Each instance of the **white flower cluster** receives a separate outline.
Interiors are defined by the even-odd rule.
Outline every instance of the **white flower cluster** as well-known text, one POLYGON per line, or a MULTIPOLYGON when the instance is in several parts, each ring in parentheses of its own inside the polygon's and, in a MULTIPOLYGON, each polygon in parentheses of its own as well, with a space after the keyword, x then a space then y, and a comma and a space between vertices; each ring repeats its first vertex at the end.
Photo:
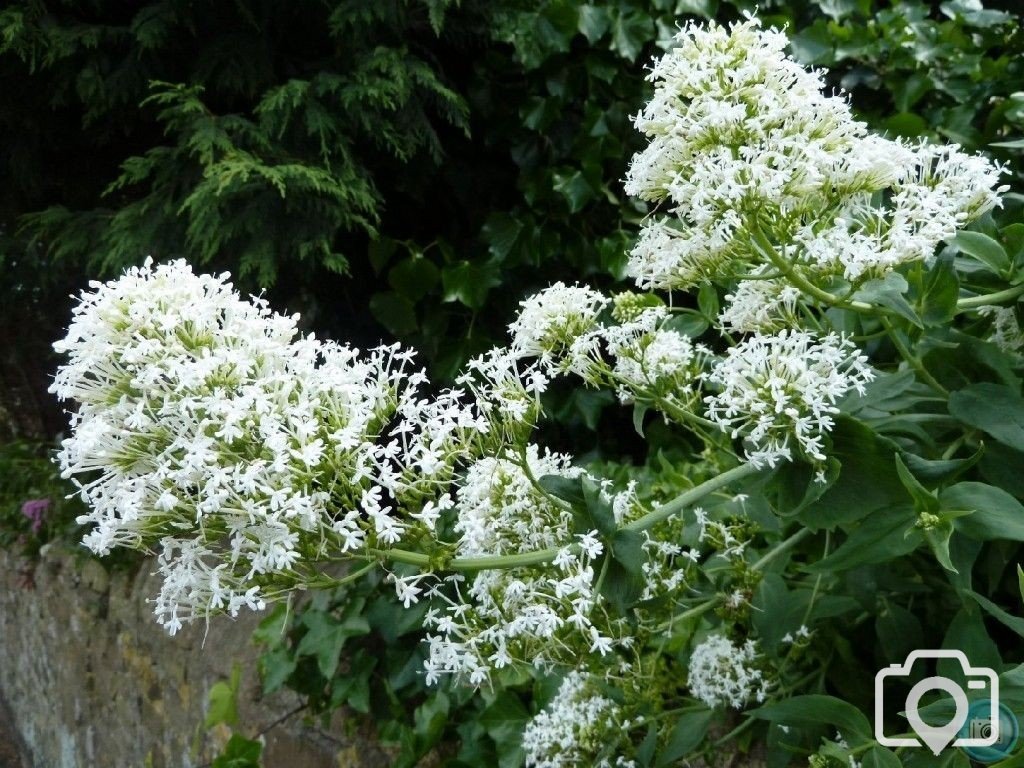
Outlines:
POLYGON ((448 673, 477 685, 487 682, 492 671, 517 663, 547 668, 564 659, 565 650, 576 646, 566 637, 583 637, 592 651, 603 655, 611 651, 618 640, 601 631, 611 624, 593 615, 599 599, 594 590, 593 560, 604 551, 595 532, 574 536, 572 511, 546 494, 534 483, 546 474, 577 478, 581 471, 570 467, 566 456, 543 454, 534 446, 529 446, 517 462, 487 456, 469 467, 456 499, 458 543, 457 554, 465 557, 501 555, 555 548, 559 551, 550 566, 481 570, 467 587, 459 586, 457 576, 448 580, 460 588, 460 600, 449 602, 446 609, 429 611, 424 623, 435 631, 428 636, 427 680, 431 682, 448 673))
POLYGON ((708 417, 730 431, 733 437, 743 436, 749 443, 748 457, 753 463, 774 466, 780 460, 793 458, 794 446, 805 457, 815 462, 824 462, 823 437, 833 427, 833 417, 838 411, 835 402, 852 389, 863 393, 865 384, 875 378, 866 358, 850 340, 831 334, 819 339, 807 332, 785 330, 771 336, 754 336, 729 349, 724 359, 710 371, 706 380, 720 391, 705 398, 708 417))
POLYGON ((91 511, 78 522, 94 524, 84 542, 101 555, 115 546, 143 548, 160 541, 163 587, 156 603, 157 619, 173 632, 185 621, 223 610, 236 614, 240 607, 262 608, 261 576, 288 574, 333 549, 352 550, 369 543, 386 546, 399 541, 409 524, 396 514, 396 505, 435 496, 437 483, 449 480, 462 447, 489 424, 459 405, 451 393, 428 402, 414 395, 423 373, 407 371, 410 353, 386 346, 362 356, 354 349, 297 336, 294 319, 271 313, 262 300, 242 301, 224 277, 196 275, 181 261, 154 267, 148 263, 107 284, 94 283, 78 304, 68 334, 54 348, 69 355, 51 387, 62 399, 73 398, 81 404, 72 417, 72 436, 64 441, 59 459, 65 476, 74 478, 91 511))
POLYGON ((610 748, 609 734, 618 731, 621 725, 617 704, 610 699, 594 692, 588 675, 578 671, 571 671, 564 679, 551 703, 528 722, 523 734, 522 743, 526 756, 526 765, 535 768, 575 768, 585 766, 608 768, 631 768, 632 762, 621 758, 612 763, 606 757, 595 761, 595 755, 610 748))
POLYGON ((692 695, 712 708, 727 706, 737 709, 742 709, 753 701, 762 702, 768 697, 768 686, 762 671, 758 667, 760 656, 753 640, 748 640, 742 644, 735 644, 722 634, 713 634, 695 647, 690 658, 688 684, 692 695))
MULTIPOLYGON (((868 134, 865 125, 853 119, 846 99, 826 94, 821 71, 808 71, 784 53, 788 40, 780 30, 763 30, 755 18, 728 27, 690 23, 677 34, 675 46, 655 64, 649 78, 655 82, 655 95, 635 120, 637 127, 651 139, 647 148, 635 156, 627 177, 626 191, 645 200, 665 204, 666 215, 654 215, 645 223, 629 262, 629 273, 642 288, 684 289, 703 281, 727 280, 730 275, 764 265, 766 259, 802 266, 816 274, 841 274, 851 281, 882 274, 901 264, 930 257, 938 243, 998 203, 1000 169, 983 157, 967 155, 954 146, 911 145, 868 134), (879 204, 876 193, 885 191, 886 202, 879 204)), ((764 329, 774 324, 758 306, 759 299, 791 309, 796 296, 783 285, 742 282, 731 298, 741 306, 726 309, 722 323, 739 330, 764 329)))
POLYGON ((992 328, 989 338, 1000 350, 1012 355, 1024 355, 1024 334, 1017 316, 1017 311, 1015 307, 985 306, 978 309, 980 315, 992 318, 992 328))
POLYGON ((586 358, 586 350, 581 348, 580 341, 589 338, 589 333, 596 326, 598 316, 607 303, 607 299, 600 293, 584 286, 567 286, 559 282, 521 302, 521 309, 516 320, 508 327, 512 336, 511 352, 526 357, 538 357, 548 361, 556 361, 579 373, 585 372, 579 366, 579 361, 586 358))

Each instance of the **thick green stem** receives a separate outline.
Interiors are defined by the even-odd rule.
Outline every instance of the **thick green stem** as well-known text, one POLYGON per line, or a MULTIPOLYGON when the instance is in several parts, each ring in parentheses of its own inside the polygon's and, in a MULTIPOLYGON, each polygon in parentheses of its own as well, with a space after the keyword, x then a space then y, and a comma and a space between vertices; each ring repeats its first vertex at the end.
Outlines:
POLYGON ((773 560, 782 554, 786 552, 813 532, 807 528, 802 528, 792 535, 777 545, 763 556, 751 566, 752 570, 758 571, 762 569, 773 560))
POLYGON ((1024 294, 1024 283, 998 292, 962 299, 957 302, 957 310, 963 311, 989 305, 993 305, 1017 298, 1024 294))
POLYGON ((688 507, 713 492, 731 483, 751 475, 760 470, 748 463, 733 468, 699 485, 634 521, 622 527, 626 530, 639 531, 647 529, 688 507))
MULTIPOLYGON (((735 481, 755 473, 759 470, 750 464, 744 464, 729 470, 693 488, 631 523, 622 526, 622 530, 638 531, 647 529, 690 506, 706 496, 735 481)), ((473 571, 522 567, 542 564, 553 561, 562 548, 548 548, 519 554, 467 557, 457 557, 443 563, 443 569, 451 571, 473 571)), ((366 549, 365 556, 428 568, 438 561, 425 553, 399 549, 366 549)), ((579 544, 571 544, 569 549, 578 549, 579 544)))
POLYGON ((884 308, 860 301, 844 299, 820 288, 811 282, 794 266, 786 262, 785 257, 777 252, 776 248, 759 228, 753 228, 751 232, 755 246, 762 256, 766 259, 794 285, 810 296, 828 305, 874 315, 880 315, 888 312, 884 308))

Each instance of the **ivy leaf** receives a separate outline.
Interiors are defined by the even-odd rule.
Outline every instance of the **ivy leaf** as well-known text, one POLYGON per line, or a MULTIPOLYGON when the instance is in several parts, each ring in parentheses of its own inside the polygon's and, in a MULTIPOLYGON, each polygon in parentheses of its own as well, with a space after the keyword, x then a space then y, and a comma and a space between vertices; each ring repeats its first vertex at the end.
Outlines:
POLYGON ((449 302, 457 301, 471 309, 479 309, 483 307, 490 289, 501 283, 496 268, 491 264, 482 265, 466 261, 462 261, 454 265, 444 267, 442 271, 442 280, 444 291, 444 301, 449 302))
POLYGON ((612 48, 624 58, 631 62, 635 61, 642 51, 645 44, 652 39, 654 32, 654 25, 648 13, 637 10, 630 10, 626 12, 619 12, 614 21, 613 27, 612 48))
POLYGON ((512 250, 524 228, 523 222, 516 217, 503 213, 496 213, 489 216, 482 230, 482 237, 488 244, 491 255, 499 262, 505 259, 512 250))
POLYGON ((360 615, 352 616, 340 622, 333 616, 323 611, 309 611, 303 617, 303 623, 308 629, 296 649, 296 656, 315 656, 320 674, 327 679, 332 678, 339 662, 341 650, 349 638, 364 635, 370 632, 370 627, 366 618, 360 615))
POLYGON ((387 291, 375 294, 371 297, 369 306, 372 314, 388 331, 399 337, 406 336, 416 331, 417 327, 417 320, 413 304, 406 298, 393 291, 387 291))
POLYGON ((210 764, 212 768, 260 768, 263 745, 259 740, 250 740, 237 733, 233 733, 221 753, 210 764))
POLYGON ((601 39, 608 29, 610 24, 607 8, 588 4, 584 4, 579 7, 578 31, 587 38, 588 42, 592 44, 601 39))
POLYGON ((234 726, 238 724, 237 698, 240 685, 241 671, 239 664, 234 663, 229 681, 220 680, 211 687, 208 696, 208 707, 203 726, 207 729, 219 724, 234 726))
MULTIPOLYGON (((436 266, 427 258, 418 255, 404 260, 392 268, 388 274, 388 282, 396 292, 410 301, 415 302, 427 294, 438 281, 439 272, 436 266)), ((415 330, 415 316, 413 316, 414 326, 415 330)))

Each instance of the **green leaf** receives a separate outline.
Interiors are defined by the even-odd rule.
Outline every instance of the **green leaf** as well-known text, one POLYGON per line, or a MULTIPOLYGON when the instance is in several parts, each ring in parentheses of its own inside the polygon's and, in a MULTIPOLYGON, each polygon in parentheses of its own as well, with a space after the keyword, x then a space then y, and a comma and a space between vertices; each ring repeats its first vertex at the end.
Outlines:
POLYGON ((870 748, 864 755, 861 762, 862 768, 902 768, 902 763, 895 753, 884 747, 877 745, 870 748))
POLYGON ((978 383, 956 391, 950 395, 948 406, 949 413, 962 422, 985 432, 1003 444, 1020 451, 1024 451, 1024 399, 1016 392, 1005 386, 991 383, 978 383))
POLYGON ((838 416, 831 435, 833 448, 827 453, 842 465, 838 478, 821 497, 806 506, 796 519, 814 530, 848 524, 867 517, 877 510, 892 510, 907 502, 907 494, 896 472, 892 456, 900 450, 897 444, 878 435, 863 423, 846 416, 838 416))
POLYGON ((959 574, 959 570, 952 563, 950 555, 950 540, 954 530, 953 525, 949 520, 943 520, 940 524, 925 527, 922 532, 924 537, 940 565, 947 570, 955 574, 959 574))
POLYGON ((615 532, 611 540, 612 553, 616 561, 620 563, 631 575, 643 575, 642 567, 647 558, 643 549, 644 537, 641 532, 627 529, 620 529, 615 532))
POLYGON ((872 728, 864 714, 852 704, 830 696, 817 694, 809 694, 797 696, 753 710, 749 714, 757 718, 787 725, 828 725, 837 729, 852 746, 857 746, 872 739, 872 728))
POLYGON ((698 306, 701 312, 704 316, 713 320, 719 315, 719 300, 717 290, 713 283, 708 282, 701 285, 698 294, 698 306))
POLYGON ((554 173, 554 189, 559 192, 568 204, 570 213, 575 214, 582 210, 586 205, 597 197, 597 192, 582 171, 576 170, 569 173, 554 173))
POLYGON ((654 25, 648 13, 637 10, 617 13, 613 25, 612 48, 624 58, 631 62, 635 61, 643 49, 644 45, 654 38, 654 25))
POLYGON ((905 278, 897 272, 891 272, 884 278, 877 278, 865 282, 855 294, 854 298, 890 309, 903 317, 919 328, 924 328, 924 323, 904 296, 910 287, 905 278))
POLYGON ((958 459, 934 460, 928 460, 914 454, 906 453, 902 454, 902 459, 909 470, 919 479, 934 485, 940 485, 954 479, 973 466, 981 459, 985 452, 984 445, 980 445, 977 451, 969 457, 958 459))
POLYGON ((921 294, 918 299, 918 303, 920 316, 926 326, 931 327, 947 324, 956 313, 959 294, 959 281, 951 258, 939 258, 926 276, 921 294))
POLYGON ((237 733, 233 733, 224 748, 223 752, 210 763, 211 768, 261 768, 262 744, 259 740, 249 740, 237 733))
POLYGON ((975 259, 986 266, 997 275, 1003 276, 1008 271, 1010 264, 1010 258, 1001 245, 991 237, 983 233, 970 231, 962 231, 957 233, 951 242, 963 253, 975 259))
POLYGON ((587 512, 592 525, 590 529, 595 529, 605 536, 612 536, 617 530, 611 499, 601 492, 601 488, 595 480, 588 475, 584 475, 581 480, 581 485, 587 512))
POLYGON ((958 517, 955 522, 956 528, 965 535, 978 540, 1002 540, 1024 541, 1024 506, 1012 496, 1000 488, 979 482, 961 482, 942 491, 939 497, 944 510, 971 511, 969 515, 958 517))
POLYGON ((482 239, 489 244, 489 251, 496 260, 501 261, 505 259, 514 247, 524 227, 523 223, 517 218, 505 213, 495 213, 489 216, 482 230, 482 239))
POLYGON ((559 475, 543 475, 538 480, 538 484, 548 493, 569 503, 575 507, 584 507, 586 503, 582 486, 582 477, 570 478, 559 475))
POLYGON ((259 661, 259 667, 263 683, 263 693, 268 694, 277 690, 291 677, 297 666, 297 661, 291 650, 285 647, 280 647, 263 654, 259 661))
POLYGON ((901 481, 914 500, 915 511, 922 512, 936 513, 939 509, 939 501, 935 494, 927 490, 908 469, 898 453, 895 456, 896 469, 901 481))
POLYGON ((714 712, 707 710, 691 712, 685 712, 678 717, 665 745, 658 753, 655 765, 659 768, 676 764, 680 759, 690 756, 703 741, 713 717, 714 712))
POLYGON ((613 611, 620 616, 625 616, 638 601, 643 593, 646 581, 642 573, 628 568, 616 559, 610 551, 603 556, 607 559, 607 570, 605 578, 601 585, 601 594, 608 602, 613 611))
POLYGON ((405 336, 414 332, 417 328, 417 320, 413 304, 406 298, 393 291, 388 291, 374 294, 371 298, 369 305, 372 314, 386 329, 396 336, 405 336))
POLYGON ((1024 618, 1013 616, 985 597, 973 591, 968 591, 967 594, 979 604, 983 609, 987 613, 1019 636, 1024 638, 1024 618))
POLYGON ((640 402, 635 402, 633 407, 632 418, 634 430, 642 439, 644 436, 643 424, 645 416, 649 409, 649 406, 640 402))
POLYGON ((1021 565, 1017 563, 1018 587, 1019 591, 1022 600, 1022 604, 1024 604, 1024 569, 1022 569, 1021 565))
POLYGON ((238 725, 237 698, 240 685, 241 669, 239 664, 235 663, 232 668, 231 676, 228 681, 219 681, 212 686, 208 695, 208 707, 203 726, 207 729, 219 724, 225 724, 231 726, 238 725))
POLYGON ((803 65, 810 65, 822 63, 830 58, 833 52, 834 40, 827 27, 820 24, 816 24, 790 37, 790 47, 793 57, 803 65))
POLYGON ((906 509, 875 513, 861 523, 838 549, 827 557, 807 567, 809 571, 817 573, 845 570, 863 565, 890 561, 911 552, 919 546, 922 540, 921 531, 915 527, 916 517, 906 509))
POLYGON ((582 4, 579 9, 578 31, 584 35, 591 44, 595 43, 606 33, 610 25, 607 7, 599 7, 589 4, 582 4))
POLYGON ((339 662, 341 650, 349 638, 370 633, 370 628, 366 618, 360 615, 351 616, 339 622, 334 616, 323 611, 308 611, 303 617, 303 623, 308 629, 296 648, 296 656, 315 656, 320 674, 327 679, 332 678, 339 662))
POLYGON ((439 270, 430 260, 420 256, 414 256, 401 262, 392 268, 388 274, 388 281, 392 288, 400 295, 414 302, 426 295, 436 284, 439 278, 439 270))
POLYGON ((494 265, 482 265, 466 261, 462 261, 454 265, 444 267, 442 271, 442 281, 444 289, 444 301, 449 302, 457 301, 471 309, 479 309, 483 307, 490 289, 500 284, 500 279, 494 265))

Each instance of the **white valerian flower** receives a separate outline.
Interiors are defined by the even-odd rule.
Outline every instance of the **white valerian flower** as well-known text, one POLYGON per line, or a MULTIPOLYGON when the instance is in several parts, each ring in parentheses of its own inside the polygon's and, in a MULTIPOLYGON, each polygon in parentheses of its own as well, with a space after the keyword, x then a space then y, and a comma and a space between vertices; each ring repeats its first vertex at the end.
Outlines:
POLYGON ((567 365, 568 369, 573 369, 573 357, 586 357, 586 351, 573 346, 595 328, 599 314, 609 301, 599 292, 584 286, 567 286, 560 282, 520 302, 521 309, 517 318, 509 327, 512 338, 511 350, 515 353, 530 357, 538 357, 558 366, 567 365), (574 354, 565 360, 571 350, 574 354))
MULTIPOLYGON (((398 543, 411 525, 431 528, 445 497, 437 495, 489 428, 489 421, 454 390, 428 400, 416 394, 426 377, 409 368, 411 353, 394 346, 363 352, 296 334, 295 319, 273 314, 262 299, 242 300, 223 276, 197 275, 182 261, 157 266, 147 263, 106 284, 93 283, 77 305, 67 336, 54 347, 69 357, 55 377, 53 391, 80 403, 59 456, 64 476, 72 478, 90 509, 78 522, 91 526, 83 542, 100 555, 117 546, 146 548, 159 543, 163 553, 158 565, 165 582, 156 604, 157 618, 173 631, 183 622, 215 612, 264 607, 262 591, 251 582, 259 575, 267 583, 286 571, 285 584, 293 584, 299 558, 324 558, 333 546, 347 551, 369 544, 385 547, 398 543), (419 518, 402 515, 398 507, 421 510, 419 518)), ((414 600, 416 584, 405 583, 404 600, 414 600)))
POLYGON ((616 388, 620 400, 624 403, 639 401, 650 403, 657 407, 667 407, 684 411, 690 410, 697 400, 697 385, 709 352, 702 346, 694 344, 690 338, 665 325, 670 316, 665 306, 644 308, 620 324, 603 327, 599 333, 613 361, 609 378, 616 388))
POLYGON ((818 338, 807 332, 785 330, 773 335, 755 335, 728 350, 726 355, 707 375, 708 383, 719 388, 719 393, 705 397, 708 418, 736 437, 743 436, 749 445, 747 454, 752 463, 773 466, 780 460, 792 458, 794 448, 813 462, 824 462, 823 436, 832 429, 837 400, 851 390, 863 393, 865 384, 875 378, 866 358, 851 341, 834 334, 818 338))
MULTIPOLYGON (((596 693, 589 677, 581 671, 572 671, 567 674, 550 704, 528 722, 523 733, 522 742, 527 766, 534 768, 571 768, 587 765, 597 765, 597 753, 608 749, 610 735, 621 729, 619 707, 609 698, 596 693)), ((623 765, 622 761, 603 765, 623 765)))
POLYGON ((768 686, 760 667, 761 659, 754 642, 750 639, 741 644, 731 642, 725 635, 713 634, 696 646, 691 656, 689 668, 688 685, 693 696, 712 708, 728 706, 739 710, 753 702, 762 702, 767 698, 768 686))
POLYGON ((583 642, 603 655, 621 643, 625 626, 595 610, 600 599, 594 588, 593 560, 603 551, 595 530, 582 535, 574 534, 572 509, 538 489, 534 480, 549 474, 575 479, 582 471, 569 465, 568 457, 541 452, 536 446, 529 446, 518 460, 484 457, 468 468, 456 498, 456 530, 460 535, 456 553, 463 557, 482 557, 554 549, 553 568, 510 568, 479 571, 467 586, 450 579, 460 598, 452 601, 439 590, 433 592, 447 607, 428 613, 425 624, 434 631, 428 636, 429 654, 425 664, 428 684, 438 681, 441 675, 452 675, 478 686, 489 680, 492 670, 516 663, 547 669, 562 661, 575 645, 583 642))
MULTIPOLYGON (((820 70, 807 70, 786 54, 787 37, 776 29, 763 29, 755 17, 729 26, 688 24, 679 31, 675 46, 656 62, 649 77, 656 84, 653 98, 636 117, 636 126, 651 142, 634 157, 626 181, 626 192, 660 205, 644 223, 626 269, 643 289, 689 288, 701 282, 720 280, 764 266, 767 260, 808 270, 813 278, 840 275, 854 282, 882 276, 901 264, 930 258, 939 243, 998 203, 1000 168, 981 155, 968 155, 954 145, 913 144, 869 134, 865 125, 854 119, 846 98, 828 93, 820 70)), ((773 285, 741 284, 721 320, 726 329, 768 331, 771 312, 757 306, 758 298, 770 299, 772 310, 792 304, 794 296, 773 285)), ((782 327, 774 317, 770 329, 782 327)))
MULTIPOLYGON (((725 295, 726 303, 718 319, 724 330, 742 333, 761 332, 770 332, 797 325, 797 303, 802 295, 800 289, 779 278, 765 279, 759 278, 740 281, 732 293, 725 295)), ((771 268, 762 268, 765 275, 771 268)))

